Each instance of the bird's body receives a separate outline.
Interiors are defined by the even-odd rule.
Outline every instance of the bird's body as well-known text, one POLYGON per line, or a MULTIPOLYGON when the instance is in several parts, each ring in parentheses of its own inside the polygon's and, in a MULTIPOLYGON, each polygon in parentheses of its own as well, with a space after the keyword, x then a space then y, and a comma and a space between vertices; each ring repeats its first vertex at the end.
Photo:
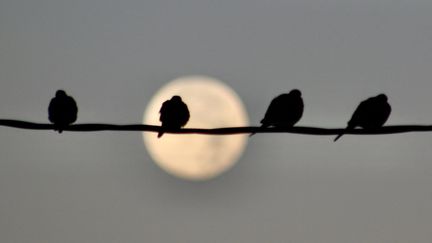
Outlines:
POLYGON ((183 102, 180 96, 174 96, 169 100, 168 100, 163 103, 159 113, 160 113, 160 120, 162 124, 162 130, 158 134, 159 139, 163 134, 164 130, 179 129, 184 126, 185 126, 189 119, 190 115, 187 105, 183 102))
POLYGON ((387 101, 387 96, 384 94, 379 94, 379 95, 367 99, 361 102, 356 109, 353 114, 351 118, 348 122, 347 128, 333 140, 336 141, 347 131, 354 129, 356 127, 360 127, 364 129, 376 129, 382 127, 389 117, 391 112, 391 107, 387 101))
POLYGON ((269 126, 278 127, 291 127, 295 125, 301 118, 303 114, 304 109, 304 105, 303 100, 301 96, 301 91, 294 89, 288 93, 282 94, 273 99, 270 104, 266 112, 264 117, 261 121, 261 127, 271 127, 269 126))
POLYGON ((76 121, 77 117, 78 108, 76 102, 72 97, 67 95, 64 90, 58 90, 55 97, 51 99, 48 109, 49 121, 54 124, 56 130, 60 133, 62 132, 64 128, 76 121))

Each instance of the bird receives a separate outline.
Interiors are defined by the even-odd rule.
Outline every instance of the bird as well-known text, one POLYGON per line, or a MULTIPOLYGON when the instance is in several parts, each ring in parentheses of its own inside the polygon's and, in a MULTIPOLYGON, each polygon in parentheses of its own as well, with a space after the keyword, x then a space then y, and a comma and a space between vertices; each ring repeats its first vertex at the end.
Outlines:
MULTIPOLYGON (((285 93, 278 96, 273 99, 270 104, 266 112, 264 117, 261 121, 261 128, 270 127, 270 126, 277 127, 286 127, 284 128, 292 127, 300 120, 303 114, 304 109, 304 105, 301 91, 297 89, 292 89, 289 93, 285 93)), ((249 136, 251 136, 255 133, 253 133, 249 136)))
POLYGON ((181 97, 175 94, 170 100, 166 100, 162 105, 160 111, 159 111, 162 130, 158 131, 158 139, 162 136, 165 130, 175 129, 179 129, 184 126, 185 126, 189 119, 190 115, 187 105, 183 102, 181 97))
POLYGON ((361 102, 356 109, 353 114, 351 118, 348 122, 346 129, 339 134, 334 140, 334 142, 338 140, 347 131, 352 130, 356 127, 360 127, 366 129, 376 129, 382 127, 389 117, 391 112, 391 107, 388 101, 388 97, 384 94, 378 94, 377 96, 371 97, 361 102))
POLYGON ((52 98, 49 104, 48 111, 48 118, 50 122, 54 124, 55 130, 62 134, 63 129, 69 125, 75 122, 77 118, 78 108, 76 103, 73 97, 67 95, 64 90, 57 90, 54 98, 52 98))

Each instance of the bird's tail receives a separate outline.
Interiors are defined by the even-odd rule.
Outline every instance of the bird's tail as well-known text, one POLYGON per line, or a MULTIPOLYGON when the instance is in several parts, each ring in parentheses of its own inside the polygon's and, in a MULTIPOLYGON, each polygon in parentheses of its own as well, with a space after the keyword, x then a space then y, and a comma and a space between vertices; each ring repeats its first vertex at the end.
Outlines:
POLYGON ((352 128, 355 128, 349 125, 346 129, 345 129, 339 134, 335 137, 333 141, 335 142, 346 133, 346 131, 354 129, 352 128))
POLYGON ((341 132, 343 133, 338 134, 334 139, 333 141, 336 142, 339 138, 343 136, 345 132, 341 132))
MULTIPOLYGON (((264 128, 268 126, 267 124, 263 124, 260 126, 260 128, 264 128)), ((255 134, 257 133, 255 132, 253 132, 248 136, 251 137, 255 134)), ((261 122, 262 124, 262 121, 261 122)))
POLYGON ((63 131, 63 126, 57 125, 55 125, 53 130, 61 134, 63 131))
POLYGON ((159 131, 157 136, 158 138, 162 137, 163 133, 163 131, 159 131))

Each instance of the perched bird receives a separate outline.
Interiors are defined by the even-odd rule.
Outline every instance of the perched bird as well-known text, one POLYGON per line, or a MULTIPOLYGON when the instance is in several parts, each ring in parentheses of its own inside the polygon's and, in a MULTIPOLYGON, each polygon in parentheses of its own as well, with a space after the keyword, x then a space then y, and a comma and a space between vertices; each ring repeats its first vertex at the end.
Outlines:
POLYGON ((162 136, 165 130, 175 129, 179 129, 184 126, 185 126, 189 119, 190 115, 187 105, 182 101, 181 97, 176 95, 171 98, 163 103, 159 113, 160 113, 160 120, 162 124, 162 130, 158 134, 158 139, 162 136))
POLYGON ((54 98, 52 98, 49 104, 48 111, 49 117, 49 121, 54 124, 55 130, 61 133, 64 128, 76 121, 78 109, 75 100, 70 96, 68 96, 64 90, 57 90, 54 98))
MULTIPOLYGON (((264 117, 261 121, 261 127, 267 127, 271 126, 278 127, 291 127, 295 125, 299 121, 303 114, 304 109, 304 105, 301 92, 297 89, 293 89, 288 93, 282 94, 273 99, 270 104, 266 112, 264 117)), ((254 133, 250 134, 253 135, 254 133)))
POLYGON ((382 127, 389 117, 391 111, 391 107, 387 101, 388 99, 385 94, 379 94, 379 95, 367 99, 361 102, 356 109, 348 123, 347 128, 333 140, 336 141, 347 131, 352 130, 357 126, 361 127, 365 129, 376 129, 382 127))

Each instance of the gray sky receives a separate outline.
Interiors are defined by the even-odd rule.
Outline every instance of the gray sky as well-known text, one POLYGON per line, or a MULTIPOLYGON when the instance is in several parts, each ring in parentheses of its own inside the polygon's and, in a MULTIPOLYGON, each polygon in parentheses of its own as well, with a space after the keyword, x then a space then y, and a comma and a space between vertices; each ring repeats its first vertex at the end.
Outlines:
MULTIPOLYGON (((386 93, 393 108, 388 124, 432 124, 431 96, 432 84, 432 2, 425 0, 297 0, 293 1, 199 0, 118 1, 86 0, 1 0, 0 5, 0 117, 47 122, 47 106, 56 89, 62 88, 75 97, 79 106, 79 122, 140 123, 146 105, 154 92, 167 82, 180 76, 198 74, 220 78, 237 91, 245 103, 252 123, 257 125, 272 97, 296 87, 302 90, 305 101, 305 114, 299 125, 343 127, 360 100, 381 92, 386 93)), ((367 242, 430 242, 432 238, 432 165, 431 134, 419 133, 379 136, 345 136, 337 143, 331 142, 332 137, 279 134, 259 134, 253 137, 238 164, 230 171, 217 179, 203 183, 187 182, 171 177, 154 165, 143 145, 141 133, 134 132, 65 133, 60 136, 51 131, 31 131, 2 127, 0 131, 0 241, 5 243, 20 242, 44 243, 51 242, 310 242, 324 243, 367 242)))

